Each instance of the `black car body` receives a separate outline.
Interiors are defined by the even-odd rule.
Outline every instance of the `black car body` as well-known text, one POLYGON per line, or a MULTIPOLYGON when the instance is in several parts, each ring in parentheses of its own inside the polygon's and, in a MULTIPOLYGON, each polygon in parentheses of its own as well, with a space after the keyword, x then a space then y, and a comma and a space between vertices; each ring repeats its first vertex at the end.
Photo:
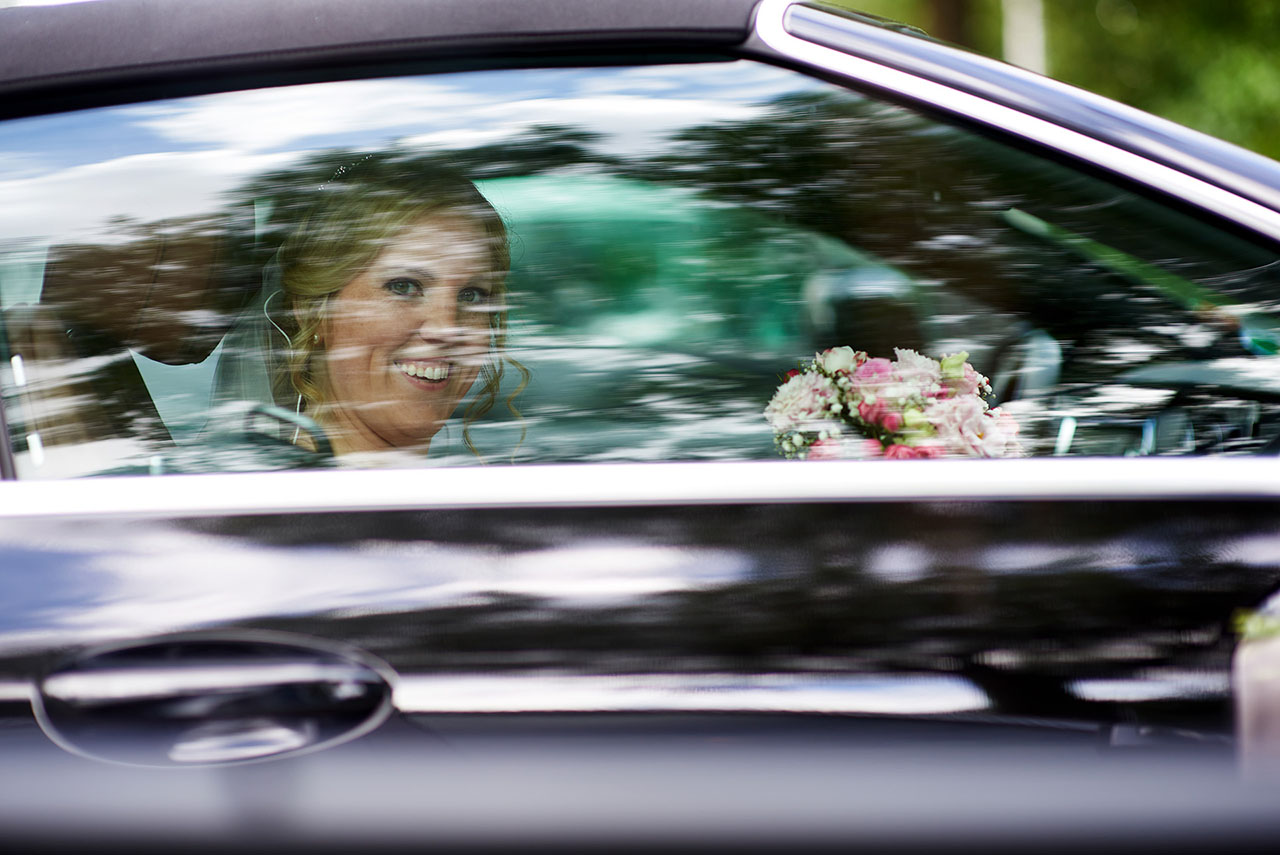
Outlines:
POLYGON ((1265 637, 1248 672, 1233 675, 1238 620, 1280 588, 1280 385, 1271 369, 1280 343, 1273 298, 1280 234, 1280 164, 1046 79, 820 4, 743 0, 687 2, 106 0, 65 6, 0 8, 1 197, 0 258, 11 272, 3 329, 6 443, 0 455, 0 836, 32 846, 364 848, 508 845, 974 848, 1270 849, 1280 830, 1268 762, 1265 637), (351 471, 305 454, 241 411, 227 434, 189 426, 160 400, 164 367, 201 364, 246 314, 297 194, 384 144, 393 155, 462 162, 519 237, 512 348, 532 370, 518 443, 509 419, 483 428, 513 463, 351 471), (794 359, 845 343, 886 356, 892 347, 966 349, 1023 425, 1026 459, 779 462, 760 411, 794 359), (397 109, 424 123, 376 145, 360 135, 397 109), (432 125, 484 102, 469 126, 432 125), (183 300, 212 269, 206 302, 183 300), (143 129, 172 136, 143 151, 143 129), (80 419, 85 400, 108 414, 80 419))

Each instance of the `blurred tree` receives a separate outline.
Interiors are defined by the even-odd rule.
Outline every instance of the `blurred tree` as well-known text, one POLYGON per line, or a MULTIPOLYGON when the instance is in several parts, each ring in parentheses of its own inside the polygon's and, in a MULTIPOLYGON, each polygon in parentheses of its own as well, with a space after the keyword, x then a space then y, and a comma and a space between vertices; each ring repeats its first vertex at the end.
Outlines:
POLYGON ((1050 71, 1054 76, 1237 143, 1273 157, 1280 157, 1280 63, 1276 62, 1275 39, 1280 33, 1280 5, 1242 0, 1180 0, 1098 0, 1094 2, 1057 2, 1046 5, 1050 34, 1050 71))
POLYGON ((822 3, 892 19, 917 26, 936 38, 994 56, 1001 56, 1001 0, 816 0, 822 3))
MULTIPOLYGON (((1274 40, 1280 32, 1280 4, 1234 0, 1045 0, 1049 75, 1280 159, 1280 63, 1275 60, 1274 40)), ((892 18, 920 27, 932 35, 1001 58, 1002 3, 997 0, 826 0, 829 4, 892 18)))

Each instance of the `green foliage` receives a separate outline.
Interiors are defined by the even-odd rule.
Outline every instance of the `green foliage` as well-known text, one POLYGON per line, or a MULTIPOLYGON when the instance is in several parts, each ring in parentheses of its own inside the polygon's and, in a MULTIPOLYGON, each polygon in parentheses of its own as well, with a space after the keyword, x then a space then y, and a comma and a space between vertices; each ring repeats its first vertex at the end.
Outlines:
MULTIPOLYGON (((1050 73, 1054 77, 1280 159, 1280 62, 1276 62, 1275 39, 1280 30, 1280 4, 1236 0, 1044 0, 1050 73)), ((1001 56, 1001 4, 995 0, 822 0, 830 4, 896 19, 993 56, 1001 56), (952 32, 940 32, 939 27, 953 18, 958 9, 966 21, 952 32), (951 17, 939 11, 950 8, 951 17)))
POLYGON ((1212 4, 1198 0, 1099 0, 1095 2, 1047 3, 1052 72, 1057 77, 1275 157, 1280 156, 1280 63, 1276 62, 1274 40, 1280 29, 1280 5, 1242 0, 1221 0, 1212 4))
POLYGON ((865 13, 908 24, 921 29, 940 40, 964 46, 992 56, 999 56, 1001 52, 1001 0, 811 0, 815 2, 865 13))

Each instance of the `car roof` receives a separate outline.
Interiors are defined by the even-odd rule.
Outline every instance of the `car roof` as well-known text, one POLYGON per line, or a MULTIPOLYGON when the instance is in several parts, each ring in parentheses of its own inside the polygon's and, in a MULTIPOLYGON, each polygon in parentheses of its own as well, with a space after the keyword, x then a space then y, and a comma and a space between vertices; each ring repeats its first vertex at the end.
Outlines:
POLYGON ((491 46, 533 52, 570 41, 583 47, 656 46, 688 47, 737 45, 749 36, 754 0, 402 0, 103 0, 55 6, 20 6, 0 9, 0 99, 58 96, 87 86, 100 88, 166 77, 173 80, 230 71, 298 69, 436 55, 491 46))

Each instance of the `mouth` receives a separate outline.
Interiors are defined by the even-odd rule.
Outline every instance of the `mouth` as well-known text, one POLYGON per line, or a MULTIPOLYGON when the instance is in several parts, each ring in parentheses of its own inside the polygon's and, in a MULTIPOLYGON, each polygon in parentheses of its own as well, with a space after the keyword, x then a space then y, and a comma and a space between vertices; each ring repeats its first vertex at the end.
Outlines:
POLYGON ((452 365, 447 361, 441 360, 396 360, 394 364, 398 371, 416 385, 438 386, 448 381, 452 365))

